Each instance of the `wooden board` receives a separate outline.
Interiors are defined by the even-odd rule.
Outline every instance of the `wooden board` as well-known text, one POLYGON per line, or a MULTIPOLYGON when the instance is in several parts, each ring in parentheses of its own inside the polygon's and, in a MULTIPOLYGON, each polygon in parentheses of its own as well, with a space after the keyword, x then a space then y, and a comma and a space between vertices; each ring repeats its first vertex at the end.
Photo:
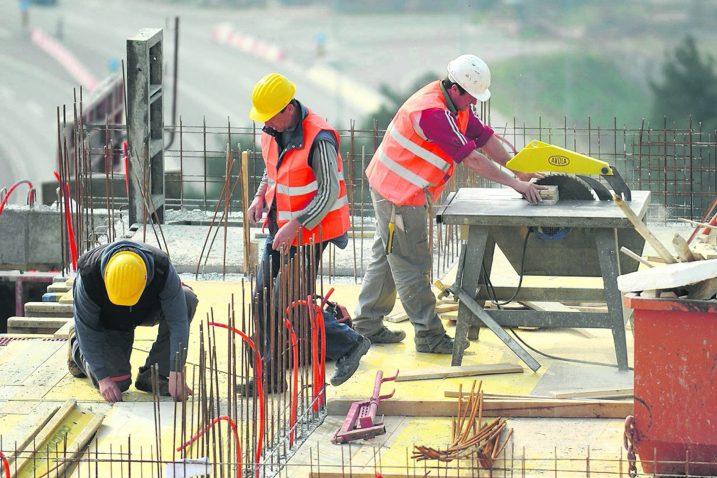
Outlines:
POLYGON ((695 262, 671 264, 635 272, 618 276, 617 281, 618 287, 621 292, 637 292, 646 290, 667 289, 684 286, 712 278, 717 277, 717 260, 708 260, 695 262))
POLYGON ((400 372, 396 380, 397 382, 408 381, 438 379, 456 377, 496 374, 515 373, 521 373, 525 370, 519 365, 504 363, 492 364, 460 366, 455 367, 453 366, 432 368, 404 371, 400 372))
POLYGON ((586 399, 595 398, 599 399, 618 398, 632 398, 634 394, 634 388, 605 388, 601 389, 568 390, 550 392, 554 398, 567 399, 586 399))
MULTIPOLYGON (((500 416, 504 417, 555 418, 608 418, 623 419, 629 415, 633 414, 633 401, 569 400, 517 400, 483 399, 483 415, 493 417, 500 416)), ((457 401, 449 400, 402 400, 391 399, 380 402, 377 414, 391 416, 453 417, 457 415, 458 406, 457 401)), ((328 415, 346 415, 352 403, 363 399, 339 399, 328 401, 327 406, 328 415)))

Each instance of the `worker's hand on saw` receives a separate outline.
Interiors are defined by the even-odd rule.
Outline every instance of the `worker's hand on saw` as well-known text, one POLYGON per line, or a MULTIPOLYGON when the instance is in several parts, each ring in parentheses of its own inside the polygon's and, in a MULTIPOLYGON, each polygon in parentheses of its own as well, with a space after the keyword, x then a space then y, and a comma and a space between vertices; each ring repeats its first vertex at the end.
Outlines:
POLYGON ((254 224, 258 224, 261 219, 264 207, 264 195, 259 195, 254 198, 247 211, 249 217, 250 223, 254 224))
POLYGON ((184 401, 188 396, 193 395, 193 390, 187 386, 182 373, 173 371, 169 373, 168 386, 168 390, 171 397, 176 401, 184 401))
POLYGON ((272 248, 275 250, 280 250, 283 246, 287 247, 291 246, 301 226, 297 219, 292 219, 285 224, 277 231, 272 244, 272 248))
POLYGON ((99 389, 100 393, 107 402, 113 403, 122 401, 122 394, 117 384, 113 381, 111 377, 107 377, 98 381, 99 389))
POLYGON ((542 190, 547 189, 545 186, 523 181, 518 181, 514 188, 518 192, 523 195, 524 198, 532 204, 536 204, 542 201, 539 191, 542 190))

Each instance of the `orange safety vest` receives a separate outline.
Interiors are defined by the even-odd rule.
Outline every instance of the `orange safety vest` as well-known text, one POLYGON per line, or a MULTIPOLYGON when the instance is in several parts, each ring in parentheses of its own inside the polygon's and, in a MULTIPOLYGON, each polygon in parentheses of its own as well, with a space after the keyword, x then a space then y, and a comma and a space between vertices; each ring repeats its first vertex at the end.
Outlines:
MULTIPOLYGON (((417 132, 421 112, 427 109, 436 108, 449 110, 439 81, 435 81, 424 87, 410 97, 396 113, 369 165, 366 172, 371 187, 382 196, 398 206, 420 206, 425 204, 426 194, 430 194, 433 201, 437 201, 447 181, 454 173, 454 161, 444 150, 417 132)), ((458 129, 465 135, 468 124, 469 110, 458 112, 457 119, 458 129)))
MULTIPOLYGON (((279 154, 277 141, 270 134, 263 133, 261 139, 261 147, 268 178, 268 187, 265 193, 265 200, 269 207, 276 198, 277 225, 281 227, 293 218, 297 217, 316 195, 318 190, 318 184, 313 170, 309 164, 309 155, 316 136, 323 130, 327 130, 333 134, 338 145, 340 141, 338 133, 325 121, 310 110, 302 122, 304 135, 302 147, 285 151, 278 169, 279 154)), ((348 203, 341 156, 338 153, 338 167, 340 188, 338 197, 330 210, 316 227, 311 230, 301 227, 292 245, 297 246, 310 244, 312 240, 317 244, 340 236, 348 230, 350 225, 348 203)))

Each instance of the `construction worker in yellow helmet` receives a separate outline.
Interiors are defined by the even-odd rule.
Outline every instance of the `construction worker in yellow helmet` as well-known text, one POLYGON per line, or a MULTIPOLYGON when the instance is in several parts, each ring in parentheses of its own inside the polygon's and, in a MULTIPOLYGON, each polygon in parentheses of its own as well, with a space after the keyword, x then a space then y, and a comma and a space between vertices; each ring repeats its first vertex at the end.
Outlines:
MULTIPOLYGON (((261 137, 261 149, 265 170, 255 196, 248 209, 249 220, 254 223, 264 222, 270 233, 264 247, 254 292, 256 310, 259 314, 259 340, 262 356, 267 362, 272 360, 272 350, 276 350, 275 344, 270 344, 264 302, 264 290, 279 290, 280 286, 273 284, 278 275, 283 253, 292 256, 303 254, 304 274, 302 279, 309 289, 306 293, 313 294, 323 250, 331 243, 342 249, 348 244, 349 213, 346 184, 344 180, 342 159, 339 153, 340 137, 336 130, 323 119, 295 98, 296 86, 282 74, 271 73, 258 80, 252 91, 252 107, 249 113, 250 119, 264 124, 261 137), (262 222, 264 210, 267 215, 262 222)), ((337 386, 349 379, 358 368, 360 359, 368 350, 370 343, 344 323, 339 323, 331 313, 323 313, 327 343, 326 358, 337 361, 335 371, 330 381, 332 385, 337 386)), ((278 366, 264 366, 277 375, 270 380, 271 392, 280 392, 287 386, 283 372, 278 366)), ((248 396, 254 394, 254 382, 250 381, 238 387, 238 393, 248 396)), ((283 324, 277 323, 274 330, 283 330, 283 324)), ((272 318, 284 315, 268 313, 272 318)))
POLYGON ((180 402, 193 392, 187 385, 182 372, 189 338, 189 326, 196 310, 198 299, 192 290, 181 282, 166 253, 149 245, 125 240, 121 240, 94 248, 81 256, 78 262, 78 269, 73 288, 74 325, 68 345, 68 369, 74 377, 89 377, 105 400, 111 403, 122 401, 122 392, 128 390, 132 382, 132 372, 130 362, 136 327, 159 325, 157 338, 153 344, 144 365, 139 370, 134 385, 139 390, 172 397, 180 402), (158 375, 158 390, 153 390, 151 367, 156 367, 158 375))

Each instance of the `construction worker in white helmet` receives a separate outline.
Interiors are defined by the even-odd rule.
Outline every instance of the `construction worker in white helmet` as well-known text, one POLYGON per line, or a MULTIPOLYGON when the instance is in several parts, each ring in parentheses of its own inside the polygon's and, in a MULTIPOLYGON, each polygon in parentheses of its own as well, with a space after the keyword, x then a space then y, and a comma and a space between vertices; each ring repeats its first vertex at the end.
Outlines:
POLYGON ((393 308, 397 293, 415 330, 415 345, 418 352, 444 354, 452 354, 453 339, 448 336, 435 311, 435 298, 429 281, 432 257, 428 245, 427 216, 428 205, 438 200, 456 165, 461 163, 481 176, 514 189, 532 203, 540 202, 539 190, 545 187, 530 183, 531 175, 509 173, 499 168, 511 158, 491 128, 482 123, 472 108, 479 102, 489 101, 491 76, 487 63, 474 55, 465 54, 448 62, 446 78, 429 83, 411 96, 396 113, 366 171, 377 222, 372 254, 365 273, 354 320, 354 327, 374 344, 397 343, 405 338, 405 332, 391 330, 384 326, 383 319, 393 308))
POLYGON ((80 256, 73 289, 74 325, 68 344, 68 369, 75 378, 88 377, 106 401, 112 403, 122 401, 122 392, 128 390, 132 381, 130 358, 132 352, 135 327, 159 325, 157 338, 153 344, 144 365, 139 370, 134 385, 139 390, 171 397, 181 402, 193 392, 187 385, 182 372, 186 356, 190 324, 197 307, 198 300, 192 289, 183 284, 165 252, 149 245, 125 240, 99 246, 80 256), (156 391, 152 385, 152 366, 157 368, 158 379, 156 391))

